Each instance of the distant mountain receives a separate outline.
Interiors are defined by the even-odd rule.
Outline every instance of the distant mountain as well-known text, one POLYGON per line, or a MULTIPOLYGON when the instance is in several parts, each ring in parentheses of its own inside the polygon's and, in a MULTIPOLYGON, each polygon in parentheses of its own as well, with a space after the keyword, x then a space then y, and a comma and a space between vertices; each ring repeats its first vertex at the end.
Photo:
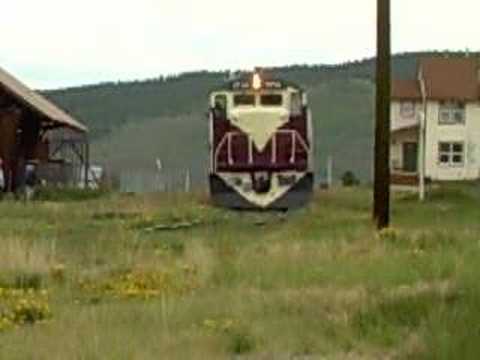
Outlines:
MULTIPOLYGON (((225 80, 227 73, 201 71, 169 77, 163 77, 142 81, 109 83, 44 92, 47 96, 86 123, 90 127, 94 158, 98 161, 107 164, 110 170, 117 172, 127 169, 131 171, 154 169, 156 158, 161 158, 166 171, 190 171, 194 183, 203 183, 207 160, 207 124, 205 114, 207 110, 207 96, 210 90, 225 80)), ((275 74, 303 85, 309 92, 315 127, 316 143, 316 171, 321 175, 324 170, 327 156, 333 156, 336 178, 349 169, 365 181, 371 179, 372 169, 374 82, 375 59, 367 59, 338 65, 299 65, 269 69, 275 74)), ((461 53, 424 52, 395 55, 393 59, 393 75, 398 78, 414 77, 417 58, 429 56, 466 56, 461 53)))

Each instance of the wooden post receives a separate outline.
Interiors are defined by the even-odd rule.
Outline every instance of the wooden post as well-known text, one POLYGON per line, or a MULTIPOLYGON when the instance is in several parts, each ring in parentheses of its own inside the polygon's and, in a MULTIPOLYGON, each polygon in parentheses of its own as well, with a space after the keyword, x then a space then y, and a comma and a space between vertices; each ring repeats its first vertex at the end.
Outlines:
POLYGON ((191 182, 190 169, 187 169, 186 173, 185 182, 185 192, 188 193, 191 191, 191 182))
POLYGON ((84 142, 84 152, 85 150, 84 157, 84 177, 85 175, 84 184, 85 190, 89 190, 89 185, 90 165, 90 150, 89 141, 87 137, 85 135, 84 142))
POLYGON ((333 158, 332 156, 328 156, 327 163, 327 182, 329 190, 333 185, 333 158))
POLYGON ((377 0, 377 53, 376 76, 376 115, 375 138, 375 163, 374 208, 374 219, 379 230, 388 227, 390 222, 390 120, 391 82, 391 67, 390 0, 377 0))
POLYGON ((419 143, 418 152, 419 152, 418 156, 419 160, 418 162, 419 166, 419 199, 422 203, 425 199, 425 114, 423 111, 419 116, 420 123, 419 126, 419 140, 418 138, 419 143))
POLYGON ((426 142, 426 132, 427 110, 427 97, 425 83, 423 77, 419 75, 418 81, 420 82, 421 93, 422 95, 422 110, 420 113, 419 144, 419 159, 420 157, 419 166, 420 164, 419 171, 419 193, 420 193, 419 197, 420 201, 425 201, 425 186, 426 160, 425 156, 426 142))

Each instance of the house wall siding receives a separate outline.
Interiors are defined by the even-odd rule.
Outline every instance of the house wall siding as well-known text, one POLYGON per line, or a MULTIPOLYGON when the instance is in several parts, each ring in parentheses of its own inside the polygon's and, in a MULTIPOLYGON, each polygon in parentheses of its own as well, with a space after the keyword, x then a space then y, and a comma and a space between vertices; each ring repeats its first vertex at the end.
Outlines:
POLYGON ((466 106, 466 123, 463 125, 439 125, 439 101, 429 101, 427 107, 426 136, 426 176, 431 178, 432 180, 449 181, 478 179, 480 175, 480 106, 476 103, 468 103, 466 106), (440 142, 460 142, 464 143, 464 166, 451 166, 439 164, 439 151, 438 147, 440 142))
MULTIPOLYGON (((392 130, 413 125, 419 122, 416 116, 412 118, 403 118, 401 115, 401 101, 396 100, 391 103, 391 128, 392 130)), ((415 102, 415 115, 422 111, 422 104, 419 102, 415 102)))
MULTIPOLYGON (((393 171, 399 170, 403 169, 403 143, 408 142, 418 142, 418 133, 417 135, 418 128, 413 128, 411 127, 418 123, 417 115, 412 118, 403 118, 400 110, 402 101, 396 100, 391 102, 391 129, 396 131, 392 134, 391 141, 391 167, 393 171), (406 130, 397 130, 404 128, 406 130)), ((419 102, 415 102, 415 114, 422 112, 422 104, 419 102)))

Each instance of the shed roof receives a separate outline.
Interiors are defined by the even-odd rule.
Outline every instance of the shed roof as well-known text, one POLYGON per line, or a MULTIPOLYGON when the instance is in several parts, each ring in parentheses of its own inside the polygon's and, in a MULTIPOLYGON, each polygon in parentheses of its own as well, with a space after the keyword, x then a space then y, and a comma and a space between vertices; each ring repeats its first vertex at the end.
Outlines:
POLYGON ((2 68, 0 68, 0 84, 6 91, 26 105, 60 126, 65 126, 77 131, 84 132, 88 131, 87 127, 82 124, 43 96, 29 88, 2 68))
POLYGON ((421 100, 422 98, 420 88, 418 81, 414 80, 394 80, 392 86, 392 98, 399 100, 421 100))

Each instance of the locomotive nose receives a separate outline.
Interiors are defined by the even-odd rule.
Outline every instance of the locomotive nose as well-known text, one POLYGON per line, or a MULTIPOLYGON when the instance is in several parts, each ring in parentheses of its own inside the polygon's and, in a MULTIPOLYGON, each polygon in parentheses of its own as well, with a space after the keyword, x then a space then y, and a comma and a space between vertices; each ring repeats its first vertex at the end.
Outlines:
POLYGON ((253 109, 237 109, 231 112, 230 118, 231 118, 233 124, 245 133, 252 139, 254 144, 258 151, 262 152, 265 148, 270 140, 277 130, 289 121, 289 115, 286 109, 281 108, 277 109, 261 108, 257 108, 253 109))

